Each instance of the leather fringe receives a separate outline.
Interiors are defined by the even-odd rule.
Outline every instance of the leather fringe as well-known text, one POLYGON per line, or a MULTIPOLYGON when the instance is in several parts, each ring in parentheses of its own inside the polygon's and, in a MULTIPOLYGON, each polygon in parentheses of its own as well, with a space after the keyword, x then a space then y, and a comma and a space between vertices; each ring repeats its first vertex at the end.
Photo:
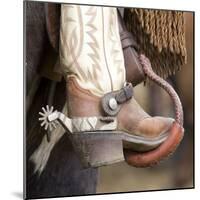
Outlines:
POLYGON ((185 37, 185 27, 184 12, 180 11, 174 11, 154 10, 144 9, 126 8, 124 13, 124 17, 128 30, 132 32, 135 40, 138 46, 138 52, 143 53, 150 59, 152 66, 156 73, 166 79, 169 75, 175 74, 176 70, 180 70, 181 66, 187 62, 187 57, 185 37))

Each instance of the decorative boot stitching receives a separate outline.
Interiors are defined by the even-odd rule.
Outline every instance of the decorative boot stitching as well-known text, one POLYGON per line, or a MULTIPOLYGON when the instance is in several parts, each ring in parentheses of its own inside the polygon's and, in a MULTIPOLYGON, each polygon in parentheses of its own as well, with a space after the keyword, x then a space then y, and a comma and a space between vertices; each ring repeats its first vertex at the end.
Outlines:
POLYGON ((107 59, 105 48, 105 41, 104 28, 105 24, 104 26, 104 12, 103 8, 101 8, 102 10, 102 27, 103 31, 102 29, 103 37, 103 47, 105 59, 107 69, 110 80, 111 87, 111 91, 113 91, 113 85, 112 78, 109 68, 108 64, 107 59))

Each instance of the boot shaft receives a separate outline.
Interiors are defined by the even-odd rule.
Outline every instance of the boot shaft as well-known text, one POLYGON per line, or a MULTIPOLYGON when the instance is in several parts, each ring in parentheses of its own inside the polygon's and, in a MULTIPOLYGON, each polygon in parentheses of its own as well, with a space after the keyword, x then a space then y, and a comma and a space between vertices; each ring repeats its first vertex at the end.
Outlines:
POLYGON ((120 38, 119 33, 117 15, 117 9, 110 7, 87 6, 67 5, 61 5, 61 18, 60 41, 60 59, 65 76, 74 76, 81 87, 90 91, 97 96, 101 96, 106 93, 122 88, 125 81, 125 70, 124 61, 120 38))

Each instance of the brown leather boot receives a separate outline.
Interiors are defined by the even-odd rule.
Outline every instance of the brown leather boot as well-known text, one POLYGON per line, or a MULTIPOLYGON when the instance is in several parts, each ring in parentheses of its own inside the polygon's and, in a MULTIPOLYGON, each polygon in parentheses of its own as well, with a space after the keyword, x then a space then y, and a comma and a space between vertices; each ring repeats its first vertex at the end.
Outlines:
POLYGON ((101 98, 96 96, 89 91, 80 87, 74 77, 69 77, 67 81, 67 91, 68 113, 68 117, 61 113, 47 107, 47 111, 41 113, 42 117, 42 124, 47 128, 49 123, 53 124, 55 120, 61 123, 67 131, 72 143, 82 162, 84 167, 97 167, 114 163, 124 160, 124 157, 129 164, 137 167, 146 167, 155 164, 160 160, 166 157, 172 153, 180 142, 183 136, 183 130, 180 125, 171 118, 155 117, 150 117, 137 103, 132 95, 132 88, 131 84, 127 84, 124 88, 118 91, 108 93, 101 98))
MULTIPOLYGON (((116 116, 117 120, 117 131, 137 136, 136 139, 138 143, 134 143, 126 141, 124 147, 138 151, 144 151, 155 148, 155 142, 167 137, 167 133, 171 127, 173 123, 174 119, 161 117, 152 117, 147 114, 140 106, 136 101, 133 96, 130 96, 129 100, 123 93, 124 88, 120 91, 113 92, 106 94, 102 99, 92 94, 89 90, 85 90, 80 87, 77 82, 76 79, 71 77, 67 82, 67 91, 68 113, 69 118, 101 116, 105 117, 108 116, 116 116), (119 104, 119 100, 116 98, 120 98, 122 100, 119 104), (111 112, 117 110, 116 114, 111 112)), ((125 87, 125 90, 132 90, 132 87, 129 88, 125 87)), ((131 94, 132 95, 132 91, 130 91, 131 94)))
MULTIPOLYGON (((57 111, 53 112, 51 108, 49 112, 42 114, 42 124, 47 124, 57 120, 65 127, 68 132, 75 149, 86 167, 90 166, 95 167, 110 164, 124 160, 124 155, 127 162, 135 166, 141 167, 148 166, 167 156, 175 148, 183 134, 176 123, 180 121, 178 116, 175 123, 171 118, 155 117, 150 116, 138 105, 133 96, 133 89, 131 84, 126 83, 125 68, 118 27, 117 20, 117 13, 115 8, 106 7, 80 6, 76 6, 62 5, 61 15, 60 50, 60 61, 62 66, 62 70, 67 82, 67 93, 68 117, 57 111), (80 13, 87 13, 79 19, 80 13), (177 140, 169 140, 173 136, 177 140), (80 26, 80 20, 82 20, 81 25, 85 27, 80 26), (130 149, 126 151, 122 149, 130 149)), ((144 67, 149 64, 144 58, 140 62, 142 66, 145 74, 152 74, 144 67)), ((177 116, 180 113, 178 108, 177 116)))
POLYGON ((152 165, 172 153, 180 142, 183 136, 183 130, 180 125, 176 123, 174 119, 161 117, 151 117, 141 108, 132 95, 132 88, 129 84, 122 89, 122 90, 109 93, 100 98, 92 94, 89 90, 85 90, 80 87, 74 78, 70 77, 67 82, 67 97, 69 113, 69 118, 100 116, 116 116, 117 120, 117 125, 115 132, 123 134, 123 145, 125 158, 128 163, 137 167, 144 167, 152 165))
POLYGON ((126 70, 126 79, 127 81, 132 83, 133 86, 135 86, 145 80, 145 74, 143 70, 142 66, 139 60, 139 56, 137 51, 138 47, 135 40, 134 39, 132 33, 130 33, 127 29, 123 19, 118 9, 118 18, 119 32, 122 46, 124 58, 124 62, 126 70))

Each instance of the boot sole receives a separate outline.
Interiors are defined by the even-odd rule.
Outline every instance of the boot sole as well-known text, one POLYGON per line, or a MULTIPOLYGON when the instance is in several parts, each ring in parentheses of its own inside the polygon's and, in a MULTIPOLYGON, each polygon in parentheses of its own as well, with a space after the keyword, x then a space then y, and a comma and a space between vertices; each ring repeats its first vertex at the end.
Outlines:
POLYGON ((124 148, 124 142, 128 142, 132 144, 131 149, 139 151, 148 151, 154 149, 164 142, 167 138, 169 133, 167 132, 155 138, 147 138, 140 136, 127 134, 127 133, 119 131, 97 131, 93 132, 72 133, 68 134, 68 135, 73 145, 74 149, 79 157, 81 161, 84 168, 93 167, 98 167, 111 164, 125 160, 124 155, 123 146, 124 148))
POLYGON ((173 154, 173 153, 179 145, 183 138, 184 134, 184 130, 178 123, 174 122, 170 130, 170 133, 168 138, 157 148, 153 150, 147 152, 141 153, 136 152, 128 150, 125 150, 124 153, 126 162, 131 165, 137 167, 147 167, 152 166, 156 164, 162 160, 168 157, 173 154))

